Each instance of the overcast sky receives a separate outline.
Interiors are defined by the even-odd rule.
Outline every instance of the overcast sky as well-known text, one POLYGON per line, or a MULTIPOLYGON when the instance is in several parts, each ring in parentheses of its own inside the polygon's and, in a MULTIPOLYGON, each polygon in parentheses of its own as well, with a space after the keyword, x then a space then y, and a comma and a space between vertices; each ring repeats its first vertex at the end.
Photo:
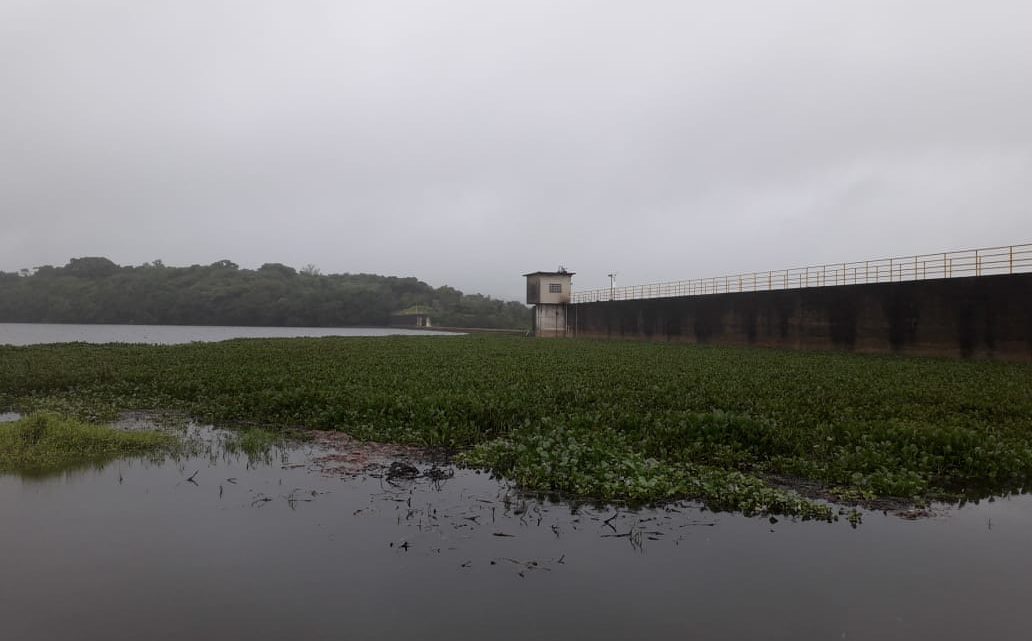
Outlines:
POLYGON ((1032 2, 989 0, 742 1, 348 0, 0 0, 0 270, 64 263, 71 257, 104 255, 124 265, 160 259, 173 266, 228 258, 249 268, 268 262, 317 265, 324 271, 406 275, 506 298, 523 296, 521 273, 564 265, 577 272, 576 289, 603 286, 614 269, 624 284, 1032 241, 1032 2))

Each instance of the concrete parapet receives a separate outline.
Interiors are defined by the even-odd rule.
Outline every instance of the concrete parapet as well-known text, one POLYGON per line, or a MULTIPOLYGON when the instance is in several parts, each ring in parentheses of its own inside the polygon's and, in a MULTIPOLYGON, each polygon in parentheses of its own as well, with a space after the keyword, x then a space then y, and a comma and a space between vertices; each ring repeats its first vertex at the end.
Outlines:
POLYGON ((572 336, 679 341, 735 345, 750 345, 992 359, 1032 361, 1032 274, 1021 274, 840 286, 682 297, 571 304, 566 311, 572 336))

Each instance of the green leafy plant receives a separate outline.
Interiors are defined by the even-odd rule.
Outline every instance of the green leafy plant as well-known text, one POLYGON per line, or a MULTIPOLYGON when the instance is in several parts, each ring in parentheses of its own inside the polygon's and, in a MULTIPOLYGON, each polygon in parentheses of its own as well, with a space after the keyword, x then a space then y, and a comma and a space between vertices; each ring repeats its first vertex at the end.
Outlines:
POLYGON ((447 448, 464 453, 465 463, 490 468, 529 487, 603 499, 645 502, 692 497, 722 509, 812 515, 815 503, 783 488, 793 483, 851 503, 889 497, 905 501, 956 500, 1022 491, 1032 479, 1032 367, 1027 364, 590 340, 547 341, 505 337, 469 336, 445 339, 412 337, 249 340, 175 346, 91 345, 80 344, 0 348, 0 409, 51 410, 93 422, 130 410, 167 410, 224 426, 337 429, 364 439, 447 448))

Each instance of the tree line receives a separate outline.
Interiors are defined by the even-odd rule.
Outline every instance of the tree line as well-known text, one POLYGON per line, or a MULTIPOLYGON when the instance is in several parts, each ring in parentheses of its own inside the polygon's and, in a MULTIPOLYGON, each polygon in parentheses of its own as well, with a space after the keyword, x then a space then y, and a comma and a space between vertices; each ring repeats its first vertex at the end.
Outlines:
POLYGON ((447 285, 435 288, 415 278, 359 274, 322 274, 311 264, 300 270, 278 263, 266 263, 256 270, 245 269, 226 259, 205 266, 171 267, 157 261, 136 266, 121 266, 104 257, 73 258, 65 267, 44 266, 15 273, 0 272, 0 322, 181 324, 267 326, 389 326, 392 313, 414 306, 429 307, 433 324, 438 326, 524 329, 530 325, 530 313, 525 305, 478 294, 468 295, 447 285))

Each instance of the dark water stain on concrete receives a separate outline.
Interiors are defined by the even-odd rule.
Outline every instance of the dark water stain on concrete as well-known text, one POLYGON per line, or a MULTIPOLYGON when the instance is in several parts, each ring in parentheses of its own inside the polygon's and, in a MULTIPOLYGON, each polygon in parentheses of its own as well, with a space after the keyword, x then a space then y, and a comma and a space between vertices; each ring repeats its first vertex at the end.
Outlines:
POLYGON ((261 462, 225 450, 217 432, 207 431, 192 455, 159 463, 131 460, 42 479, 0 475, 0 635, 4 639, 359 639, 694 638, 717 639, 914 639, 1026 638, 1024 606, 1032 584, 1032 561, 1026 553, 1032 515, 1029 496, 987 502, 913 521, 868 512, 861 527, 713 514, 689 503, 636 511, 530 498, 486 474, 450 468, 392 448, 364 451, 353 443, 332 443, 333 436, 277 451, 261 462))

